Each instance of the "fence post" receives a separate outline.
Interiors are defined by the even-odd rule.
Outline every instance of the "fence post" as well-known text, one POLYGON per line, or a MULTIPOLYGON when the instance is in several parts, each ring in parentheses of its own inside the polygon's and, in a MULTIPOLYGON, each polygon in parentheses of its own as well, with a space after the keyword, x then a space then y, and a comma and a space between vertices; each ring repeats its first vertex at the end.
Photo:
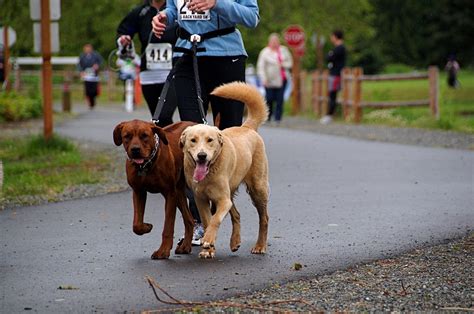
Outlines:
POLYGON ((303 71, 300 72, 300 111, 303 111, 301 112, 306 113, 308 110, 309 106, 307 102, 307 91, 306 84, 307 72, 303 70, 303 71))
POLYGON ((362 80, 361 76, 363 75, 363 71, 362 68, 358 67, 356 68, 355 68, 353 72, 354 88, 355 88, 354 93, 354 98, 353 102, 354 110, 354 119, 355 123, 360 123, 362 119, 362 109, 361 105, 362 87, 362 80))
POLYGON ((107 87, 108 101, 112 101, 112 90, 114 83, 115 85, 115 80, 114 73, 109 69, 107 69, 107 76, 108 78, 107 83, 107 87))
POLYGON ((321 105, 322 109, 321 111, 321 115, 324 116, 328 114, 328 92, 329 94, 328 84, 329 72, 328 70, 324 70, 323 72, 321 86, 321 95, 323 100, 322 101, 321 105))
POLYGON ((64 72, 63 85, 62 106, 63 112, 71 112, 71 93, 70 89, 71 79, 71 75, 70 71, 66 70, 64 72))
POLYGON ((350 112, 349 111, 349 106, 348 101, 349 103, 350 89, 350 83, 349 85, 350 79, 351 69, 347 68, 344 68, 342 72, 342 78, 343 98, 342 104, 343 106, 343 116, 344 120, 347 120, 350 112))
POLYGON ((320 90, 320 83, 321 71, 317 70, 316 69, 313 73, 312 78, 312 100, 313 112, 315 116, 319 116, 320 114, 320 102, 319 98, 321 93, 320 90))
POLYGON ((431 66, 428 68, 429 88, 429 103, 432 114, 436 119, 439 119, 439 114, 440 116, 439 109, 439 70, 437 66, 431 66))
POLYGON ((17 92, 19 92, 21 88, 21 79, 20 66, 19 64, 15 62, 14 67, 15 77, 14 90, 17 92))

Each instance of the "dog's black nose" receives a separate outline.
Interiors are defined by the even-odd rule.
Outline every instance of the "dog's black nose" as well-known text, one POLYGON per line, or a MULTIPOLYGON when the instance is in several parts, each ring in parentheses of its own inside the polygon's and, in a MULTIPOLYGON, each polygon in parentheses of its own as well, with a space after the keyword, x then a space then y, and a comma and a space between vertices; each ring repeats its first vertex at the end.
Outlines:
POLYGON ((207 158, 207 154, 204 152, 199 152, 197 156, 200 161, 205 161, 207 158))
POLYGON ((140 148, 138 147, 132 147, 131 150, 132 155, 136 156, 140 155, 140 148))

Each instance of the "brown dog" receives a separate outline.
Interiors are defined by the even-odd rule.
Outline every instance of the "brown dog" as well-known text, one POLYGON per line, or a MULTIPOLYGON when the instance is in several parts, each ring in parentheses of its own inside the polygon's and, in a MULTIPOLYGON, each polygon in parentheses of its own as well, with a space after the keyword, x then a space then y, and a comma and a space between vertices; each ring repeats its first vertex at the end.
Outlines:
POLYGON ((165 259, 169 257, 171 248, 172 250, 176 209, 177 205, 182 214, 185 227, 185 237, 183 241, 175 250, 175 254, 189 254, 192 246, 193 219, 190 212, 185 195, 185 183, 183 169, 183 153, 179 145, 179 139, 184 129, 195 123, 187 122, 178 122, 164 128, 157 127, 153 123, 137 120, 133 120, 120 123, 115 128, 113 133, 114 143, 118 146, 123 145, 128 157, 126 163, 127 180, 133 191, 133 204, 134 208, 133 231, 138 235, 149 233, 152 229, 153 225, 143 222, 147 192, 154 193, 161 193, 165 198, 165 217, 161 247, 152 254, 152 259, 165 259))

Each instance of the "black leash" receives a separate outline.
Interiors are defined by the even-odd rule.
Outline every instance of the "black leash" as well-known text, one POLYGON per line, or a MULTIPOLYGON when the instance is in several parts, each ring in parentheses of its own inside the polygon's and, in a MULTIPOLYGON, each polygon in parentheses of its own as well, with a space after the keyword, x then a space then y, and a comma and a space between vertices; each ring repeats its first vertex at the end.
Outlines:
MULTIPOLYGON (((203 105, 201 86, 199 77, 199 73, 197 56, 197 52, 204 51, 202 48, 197 48, 197 44, 200 42, 197 36, 192 43, 192 50, 184 49, 176 49, 180 47, 175 47, 174 51, 176 51, 191 54, 193 61, 193 69, 194 73, 195 83, 198 105, 199 110, 203 124, 207 125, 206 113, 204 109, 204 103, 203 105)), ((153 123, 158 126, 161 112, 166 102, 166 97, 171 83, 174 78, 177 67, 182 61, 184 56, 179 58, 168 75, 161 93, 159 97, 158 103, 152 118, 153 123)))
MULTIPOLYGON (((193 68, 198 105, 203 124, 207 125, 206 113, 204 109, 199 73, 197 54, 198 52, 205 51, 205 48, 197 48, 198 44, 204 40, 229 34, 235 32, 235 27, 231 27, 229 28, 221 29, 209 32, 201 35, 188 33, 184 28, 179 28, 178 36, 182 39, 190 41, 192 45, 191 49, 187 49, 175 46, 174 51, 178 52, 182 52, 185 54, 191 54, 193 62, 193 68)), ((158 103, 152 118, 153 123, 158 126, 161 112, 166 102, 166 98, 171 82, 174 78, 177 66, 183 60, 184 54, 176 63, 168 75, 158 101, 158 103)))

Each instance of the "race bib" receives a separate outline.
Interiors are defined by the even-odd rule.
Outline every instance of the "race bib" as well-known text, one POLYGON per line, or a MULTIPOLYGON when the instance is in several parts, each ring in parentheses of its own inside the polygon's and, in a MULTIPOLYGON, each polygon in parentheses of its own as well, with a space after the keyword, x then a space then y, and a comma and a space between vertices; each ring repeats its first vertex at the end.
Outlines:
POLYGON ((84 71, 85 75, 91 77, 97 76, 96 75, 96 71, 91 67, 87 68, 84 71))
POLYGON ((210 20, 211 18, 210 14, 210 10, 206 10, 202 12, 197 12, 189 10, 187 5, 191 1, 189 0, 179 0, 177 1, 178 5, 178 11, 181 20, 194 21, 210 20))
POLYGON ((149 44, 146 49, 146 68, 149 70, 172 70, 172 45, 168 43, 158 43, 156 44, 149 44))

